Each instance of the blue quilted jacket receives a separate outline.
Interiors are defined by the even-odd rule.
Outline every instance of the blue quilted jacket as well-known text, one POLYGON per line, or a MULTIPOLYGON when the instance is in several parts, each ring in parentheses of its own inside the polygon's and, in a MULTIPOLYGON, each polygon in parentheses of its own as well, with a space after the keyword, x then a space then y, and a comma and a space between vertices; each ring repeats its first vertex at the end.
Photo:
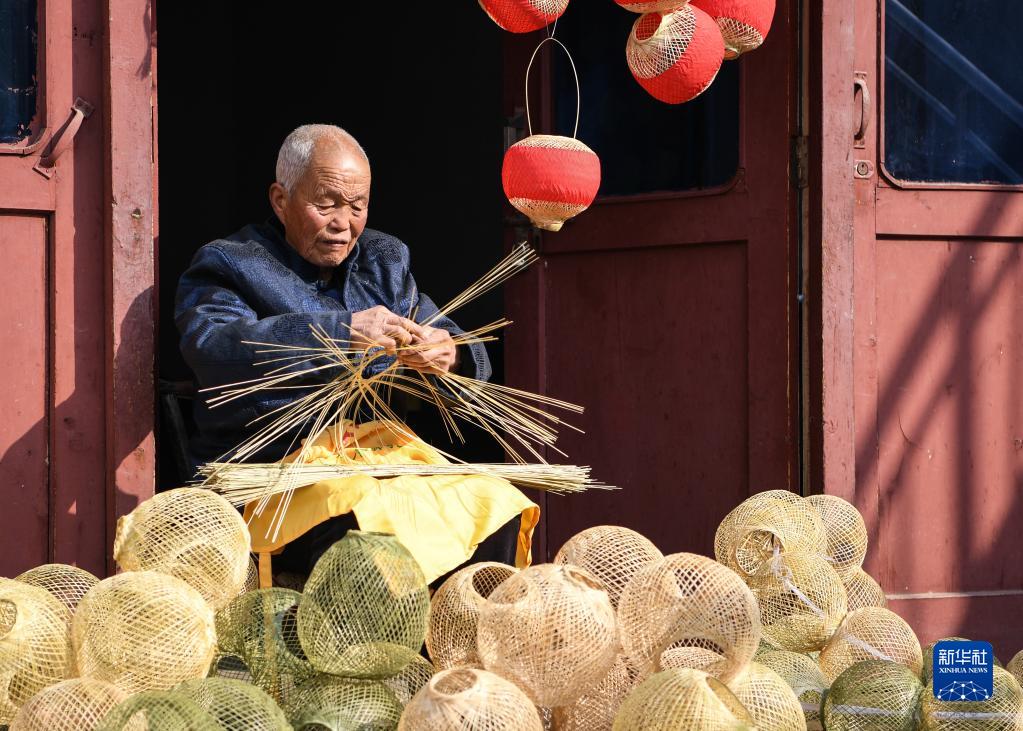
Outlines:
MULTIPOLYGON (((303 259, 285 240, 282 227, 274 220, 266 224, 249 225, 227 238, 215 240, 199 249, 179 283, 174 317, 181 336, 181 350, 201 389, 258 378, 274 365, 254 366, 257 361, 268 358, 243 341, 317 346, 309 327, 314 323, 338 340, 348 339, 351 313, 381 305, 398 314, 414 312, 416 321, 424 321, 438 310, 436 304, 418 290, 411 273, 409 248, 395 237, 367 228, 330 282, 321 282, 318 268, 303 259)), ((206 400, 216 393, 199 394, 194 411, 198 432, 191 442, 192 459, 198 464, 217 459, 256 432, 262 424, 250 425, 252 420, 309 393, 306 389, 262 391, 211 409, 206 400)), ((461 346, 459 372, 486 381, 492 373, 484 345, 461 346)), ((286 434, 252 458, 256 461, 274 461, 298 445, 298 431, 286 434)), ((314 386, 338 374, 328 370, 310 373, 301 382, 314 386)), ((433 324, 454 334, 462 332, 454 322, 444 317, 433 324)))

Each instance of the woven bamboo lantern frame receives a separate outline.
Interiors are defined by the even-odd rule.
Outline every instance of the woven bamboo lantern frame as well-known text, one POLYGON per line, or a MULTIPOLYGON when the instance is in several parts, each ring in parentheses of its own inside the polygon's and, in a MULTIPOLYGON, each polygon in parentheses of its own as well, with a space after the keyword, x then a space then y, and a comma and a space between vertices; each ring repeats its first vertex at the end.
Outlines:
POLYGON ((514 567, 494 562, 482 562, 465 567, 448 578, 435 593, 431 601, 429 625, 426 640, 428 652, 436 667, 441 670, 462 666, 483 667, 477 648, 477 629, 480 609, 496 588, 518 571, 514 567))
POLYGON ((42 690, 26 702, 20 709, 10 725, 10 731, 61 731, 65 729, 77 731, 93 731, 113 708, 127 698, 127 694, 112 684, 99 680, 84 678, 75 678, 57 683, 42 690))
POLYGON ((638 569, 654 561, 663 559, 663 555, 652 542, 637 532, 624 527, 604 525, 587 529, 570 538, 560 549, 553 560, 554 564, 571 564, 588 571, 602 583, 606 590, 613 606, 617 608, 622 590, 638 569))
POLYGON ((17 581, 44 589, 52 595, 73 613, 86 592, 98 583, 99 579, 87 571, 67 564, 45 564, 29 570, 16 577, 17 581))
POLYGON ((865 523, 861 514, 853 505, 839 497, 831 495, 811 495, 804 500, 815 509, 820 517, 825 529, 827 549, 827 556, 832 566, 839 575, 845 581, 862 568, 868 545, 868 537, 865 523))
POLYGON ((780 650, 767 652, 755 658, 757 663, 774 671, 789 685, 799 700, 803 712, 806 728, 820 730, 822 726, 820 711, 824 694, 830 684, 816 662, 807 655, 780 650))
POLYGON ((455 668, 439 672, 407 705, 398 727, 399 731, 540 731, 544 728, 539 712, 530 699, 516 685, 493 673, 478 668, 455 668))
POLYGON ((669 13, 677 10, 690 0, 642 0, 638 1, 626 0, 614 0, 618 5, 625 9, 639 14, 650 13, 669 13))
POLYGON ((819 658, 819 665, 829 681, 833 681, 845 670, 858 662, 870 659, 891 661, 906 665, 915 675, 920 676, 923 670, 922 649, 914 632, 902 618, 887 609, 874 607, 865 607, 849 614, 821 652, 819 658))
MULTIPOLYGON (((1010 660, 1005 669, 1019 682, 1023 683, 1023 649, 1010 660)), ((925 654, 925 662, 927 661, 927 657, 925 654)), ((925 680, 926 681, 930 679, 928 676, 925 680)))
POLYGON ((409 552, 394 536, 349 530, 346 536, 331 547, 318 562, 308 579, 298 611, 298 635, 303 649, 311 664, 319 671, 357 678, 380 678, 394 675, 407 665, 422 647, 426 634, 430 601, 426 580, 419 565, 409 552))
POLYGON ((197 591, 180 579, 164 574, 148 571, 119 574, 99 582, 82 600, 72 622, 71 635, 78 669, 81 675, 111 682, 129 693, 168 689, 181 682, 206 676, 216 651, 216 637, 213 611, 197 591))
POLYGON ((119 519, 114 546, 114 558, 123 571, 157 571, 179 578, 194 588, 216 609, 224 607, 244 589, 250 566, 250 535, 242 516, 226 499, 208 490, 195 488, 179 488, 160 493, 145 501, 127 515, 119 519))
POLYGON ((726 682, 731 681, 751 660, 759 645, 761 637, 760 610, 752 591, 735 572, 706 557, 687 553, 671 554, 638 570, 623 592, 618 610, 619 629, 624 649, 630 663, 642 677, 668 666, 677 667, 688 660, 726 682))
POLYGON ((148 691, 131 696, 113 708, 97 727, 96 731, 223 731, 223 727, 211 716, 201 709, 199 705, 183 694, 171 691, 148 691))
POLYGON ((816 510, 800 497, 787 491, 769 491, 751 496, 730 512, 720 524, 715 536, 715 556, 722 563, 744 576, 754 576, 779 553, 805 553, 827 555, 827 537, 824 524, 816 510))
POLYGON ((571 705, 554 709, 552 716, 553 727, 560 731, 610 731, 618 711, 625 697, 635 685, 625 657, 620 655, 609 672, 597 686, 588 690, 571 705))
POLYGON ((693 0, 693 4, 705 11, 716 20, 721 31, 725 45, 725 58, 732 61, 745 53, 759 48, 767 37, 771 27, 775 10, 775 0, 693 0))
POLYGON ((847 605, 850 612, 865 607, 871 606, 883 608, 887 606, 887 600, 884 591, 876 581, 862 569, 858 569, 844 580, 847 596, 847 605))
POLYGON ((623 702, 613 725, 613 731, 675 731, 679 729, 699 729, 703 731, 736 731, 742 729, 754 730, 754 722, 748 711, 727 687, 712 676, 698 670, 686 669, 672 669, 653 674, 634 689, 623 702))
POLYGON ((393 692, 402 706, 406 705, 429 681, 437 672, 435 666, 418 654, 404 669, 394 676, 382 679, 380 682, 393 692))
POLYGON ((504 30, 516 33, 524 33, 540 29, 554 22, 564 13, 570 0, 479 0, 479 4, 491 19, 504 30))
POLYGON ((921 694, 919 730, 924 731, 1013 731, 1023 728, 1023 690, 1011 673, 995 665, 993 680, 993 696, 985 701, 941 701, 935 698, 933 680, 921 694))
POLYGON ((270 696, 252 684, 241 681, 222 678, 206 678, 184 682, 173 690, 187 697, 218 722, 225 731, 281 731, 289 728, 289 723, 284 713, 270 696))
POLYGON ((385 730, 396 728, 402 713, 402 705, 391 690, 380 682, 344 678, 321 674, 298 686, 284 709, 289 720, 297 731, 310 730, 347 731, 351 729, 385 730))
POLYGON ((527 568, 509 578, 496 589, 480 610, 477 640, 479 653, 485 668, 515 682, 537 705, 551 708, 571 704, 606 676, 620 651, 615 614, 606 592, 592 575, 574 566, 545 564, 527 568))
POLYGON ((938 640, 927 645, 922 648, 922 668, 921 677, 924 684, 928 683, 931 679, 933 670, 933 651, 937 643, 945 641, 970 641, 966 638, 960 637, 946 637, 938 640))
POLYGON ((875 731, 914 731, 917 727, 917 712, 923 687, 918 676, 902 664, 878 660, 866 660, 847 668, 832 684, 822 709, 825 727, 834 731, 852 731, 869 728, 875 731))
POLYGON ((45 589, 0 577, 0 724, 8 723, 20 707, 39 691, 68 677, 73 666, 68 633, 70 611, 45 589))
POLYGON ((806 722, 802 706, 796 694, 787 682, 777 673, 768 667, 756 662, 752 662, 728 686, 750 714, 757 728, 766 731, 806 731, 806 722))

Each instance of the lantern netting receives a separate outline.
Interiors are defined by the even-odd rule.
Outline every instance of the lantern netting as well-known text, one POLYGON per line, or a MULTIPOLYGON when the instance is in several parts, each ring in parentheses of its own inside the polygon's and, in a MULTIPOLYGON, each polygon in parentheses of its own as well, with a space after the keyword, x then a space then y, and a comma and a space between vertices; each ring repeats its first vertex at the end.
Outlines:
POLYGON ((560 230, 564 222, 587 209, 596 195, 600 182, 600 160, 591 148, 575 138, 555 135, 535 134, 517 142, 506 151, 502 167, 502 185, 511 205, 526 216, 539 228, 552 231, 560 230))
POLYGON ((280 703, 284 703, 294 686, 316 673, 305 655, 298 638, 297 613, 303 596, 296 592, 280 588, 260 589, 242 594, 215 615, 219 649, 223 655, 236 657, 242 663, 243 669, 221 657, 217 667, 219 676, 221 665, 226 672, 243 670, 250 675, 252 682, 280 703))
MULTIPOLYGON (((1014 677, 1002 668, 994 666, 993 693, 987 700, 963 700, 962 696, 977 696, 976 691, 969 688, 942 687, 937 689, 939 694, 951 697, 958 690, 960 699, 952 701, 940 700, 935 697, 935 689, 932 680, 921 694, 920 719, 919 729, 923 731, 1015 731, 1023 727, 1023 691, 1014 677)), ((968 682, 959 681, 965 686, 968 682)))
POLYGON ((754 729, 754 722, 748 711, 728 688, 714 677, 700 671, 691 669, 672 669, 653 674, 634 689, 624 700, 614 722, 613 731, 676 731, 680 729, 699 729, 703 731, 733 731, 754 729))
POLYGON ((181 682, 206 675, 216 651, 216 639, 213 611, 197 591, 180 579, 151 571, 119 574, 99 582, 82 600, 72 622, 72 639, 78 670, 83 677, 92 677, 114 683, 129 693, 168 689, 181 682))
POLYGON ((21 706, 39 691, 68 677, 73 667, 69 639, 69 610, 46 590, 10 579, 0 578, 0 724, 9 722, 21 706))
POLYGON ((44 589, 52 595, 73 613, 86 592, 98 583, 99 579, 87 571, 74 566, 63 564, 45 564, 29 570, 16 577, 17 581, 44 589))
POLYGON ((496 589, 481 608, 478 630, 478 649, 485 668, 513 681, 538 705, 551 708, 572 703, 607 674, 618 655, 618 639, 614 610, 606 593, 596 579, 576 566, 545 564, 527 568, 509 578, 496 589))
POLYGON ((127 515, 119 519, 114 546, 114 558, 123 571, 156 571, 174 576, 193 587, 216 609, 222 608, 243 590, 250 565, 250 535, 242 516, 226 499, 208 490, 196 488, 180 488, 160 493, 145 501, 127 515))
POLYGON ((562 15, 568 6, 569 0, 479 0, 479 4, 491 19, 504 30, 517 33, 525 33, 545 27, 562 15))
POLYGON ((19 710, 10 725, 10 731, 94 731, 110 710, 127 698, 127 694, 112 684, 99 680, 84 678, 74 678, 47 687, 28 700, 19 710))
POLYGON ((97 727, 95 731, 223 731, 223 727, 197 704, 182 693, 170 691, 148 691, 133 695, 114 707, 97 727))
POLYGON ((380 678, 394 675, 407 665, 423 645, 427 627, 430 599, 425 578, 419 565, 408 551, 394 536, 350 530, 344 538, 333 545, 316 564, 306 584, 298 611, 298 635, 305 654, 317 670, 355 678, 380 678))
POLYGON ((802 498, 787 491, 776 490, 753 495, 728 514, 719 526, 715 536, 715 556, 722 563, 744 576, 754 576, 779 553, 799 553, 825 555, 827 551, 827 539, 824 525, 816 510, 802 498))
POLYGON ((744 53, 754 50, 762 44, 770 30, 775 9, 775 0, 695 0, 694 5, 704 10, 716 20, 721 31, 726 46, 726 58, 732 60, 744 53))
POLYGON ((610 731, 619 708, 625 697, 634 685, 625 656, 619 656, 609 672, 598 685, 588 690, 572 704, 554 709, 553 714, 553 726, 559 731, 610 731))
POLYGON ((402 705, 392 691, 378 681, 362 680, 319 674, 297 687, 285 707, 285 712, 295 731, 391 731, 396 728, 402 713, 402 705))
POLYGON ((756 662, 752 662, 728 686, 752 717, 757 728, 762 731, 806 731, 806 722, 801 703, 795 692, 781 676, 770 668, 756 662))
POLYGON ((799 652, 821 649, 832 635, 846 614, 846 592, 841 580, 828 561, 819 555, 807 553, 781 553, 762 565, 756 575, 746 578, 759 603, 763 633, 769 642, 782 649, 799 652))
POLYGON ((829 681, 833 681, 845 670, 860 661, 870 659, 885 660, 904 664, 918 677, 922 671, 922 650, 915 633, 901 617, 884 608, 866 607, 849 614, 821 652, 818 660, 822 670, 829 681))
POLYGON ((403 706, 407 704, 432 677, 438 671, 431 663, 420 655, 416 655, 400 672, 393 676, 380 680, 384 685, 392 691, 403 706))
POLYGON ((514 684, 495 674, 482 669, 465 667, 446 670, 436 674, 407 705, 398 728, 402 731, 541 731, 544 727, 539 712, 530 699, 514 684))
POLYGON ((727 683, 753 658, 761 638, 760 612, 756 599, 749 588, 735 572, 708 558, 694 554, 679 553, 670 555, 639 570, 623 591, 618 611, 619 628, 625 653, 641 677, 666 667, 681 667, 687 660, 727 683))
POLYGON ((862 569, 858 569, 844 580, 846 590, 848 611, 851 612, 861 608, 871 606, 885 608, 887 604, 885 593, 878 583, 862 569))
POLYGON ((848 579, 852 574, 861 569, 867 551, 868 541, 866 526, 861 513, 851 504, 835 495, 811 495, 804 499, 819 514, 825 530, 827 550, 826 554, 832 566, 843 580, 848 579))
POLYGON ((780 650, 759 654, 755 659, 757 663, 774 671, 788 684, 799 700, 807 729, 821 729, 820 710, 824 694, 829 684, 816 662, 807 655, 780 650))
POLYGON ((428 633, 426 637, 426 645, 431 658, 438 669, 447 669, 460 666, 471 666, 482 667, 477 648, 477 630, 480 608, 499 585, 516 573, 516 569, 508 565, 494 562, 482 562, 465 567, 448 578, 436 591, 431 601, 428 633))
POLYGON ((879 660, 867 660, 855 664, 841 673, 832 684, 823 706, 824 726, 831 731, 912 731, 916 729, 918 707, 923 687, 918 676, 902 664, 879 660))
POLYGON ((637 532, 624 527, 603 525, 587 529, 570 538, 560 549, 554 559, 554 564, 572 564, 589 572, 601 582, 606 590, 613 606, 617 608, 622 590, 636 572, 642 567, 654 561, 663 559, 663 555, 652 542, 637 532))
POLYGON ((278 731, 289 728, 289 724, 282 710, 270 696, 252 684, 239 680, 220 678, 205 678, 185 682, 175 687, 174 692, 180 693, 193 701, 220 724, 224 731, 278 731))

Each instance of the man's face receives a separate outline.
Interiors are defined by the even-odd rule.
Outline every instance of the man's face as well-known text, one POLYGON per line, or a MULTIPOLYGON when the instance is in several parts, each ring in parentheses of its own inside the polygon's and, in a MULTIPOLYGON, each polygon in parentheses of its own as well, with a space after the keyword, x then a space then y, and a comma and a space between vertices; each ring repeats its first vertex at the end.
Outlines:
POLYGON ((270 187, 271 202, 278 217, 285 228, 287 241, 304 259, 321 268, 337 267, 348 255, 366 226, 370 187, 370 172, 368 164, 359 154, 329 143, 320 143, 314 150, 307 170, 290 195, 277 183, 270 187))

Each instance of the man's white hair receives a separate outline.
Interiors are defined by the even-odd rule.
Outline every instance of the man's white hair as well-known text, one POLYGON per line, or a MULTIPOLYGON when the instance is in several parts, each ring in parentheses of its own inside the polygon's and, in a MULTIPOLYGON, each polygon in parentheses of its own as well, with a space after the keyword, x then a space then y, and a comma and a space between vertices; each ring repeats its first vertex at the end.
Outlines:
POLYGON ((326 124, 309 124, 298 127, 287 136, 280 149, 276 166, 276 180, 290 194, 306 171, 316 144, 322 140, 336 143, 339 147, 346 147, 356 152, 369 163, 368 157, 364 149, 352 135, 338 126, 326 124))

